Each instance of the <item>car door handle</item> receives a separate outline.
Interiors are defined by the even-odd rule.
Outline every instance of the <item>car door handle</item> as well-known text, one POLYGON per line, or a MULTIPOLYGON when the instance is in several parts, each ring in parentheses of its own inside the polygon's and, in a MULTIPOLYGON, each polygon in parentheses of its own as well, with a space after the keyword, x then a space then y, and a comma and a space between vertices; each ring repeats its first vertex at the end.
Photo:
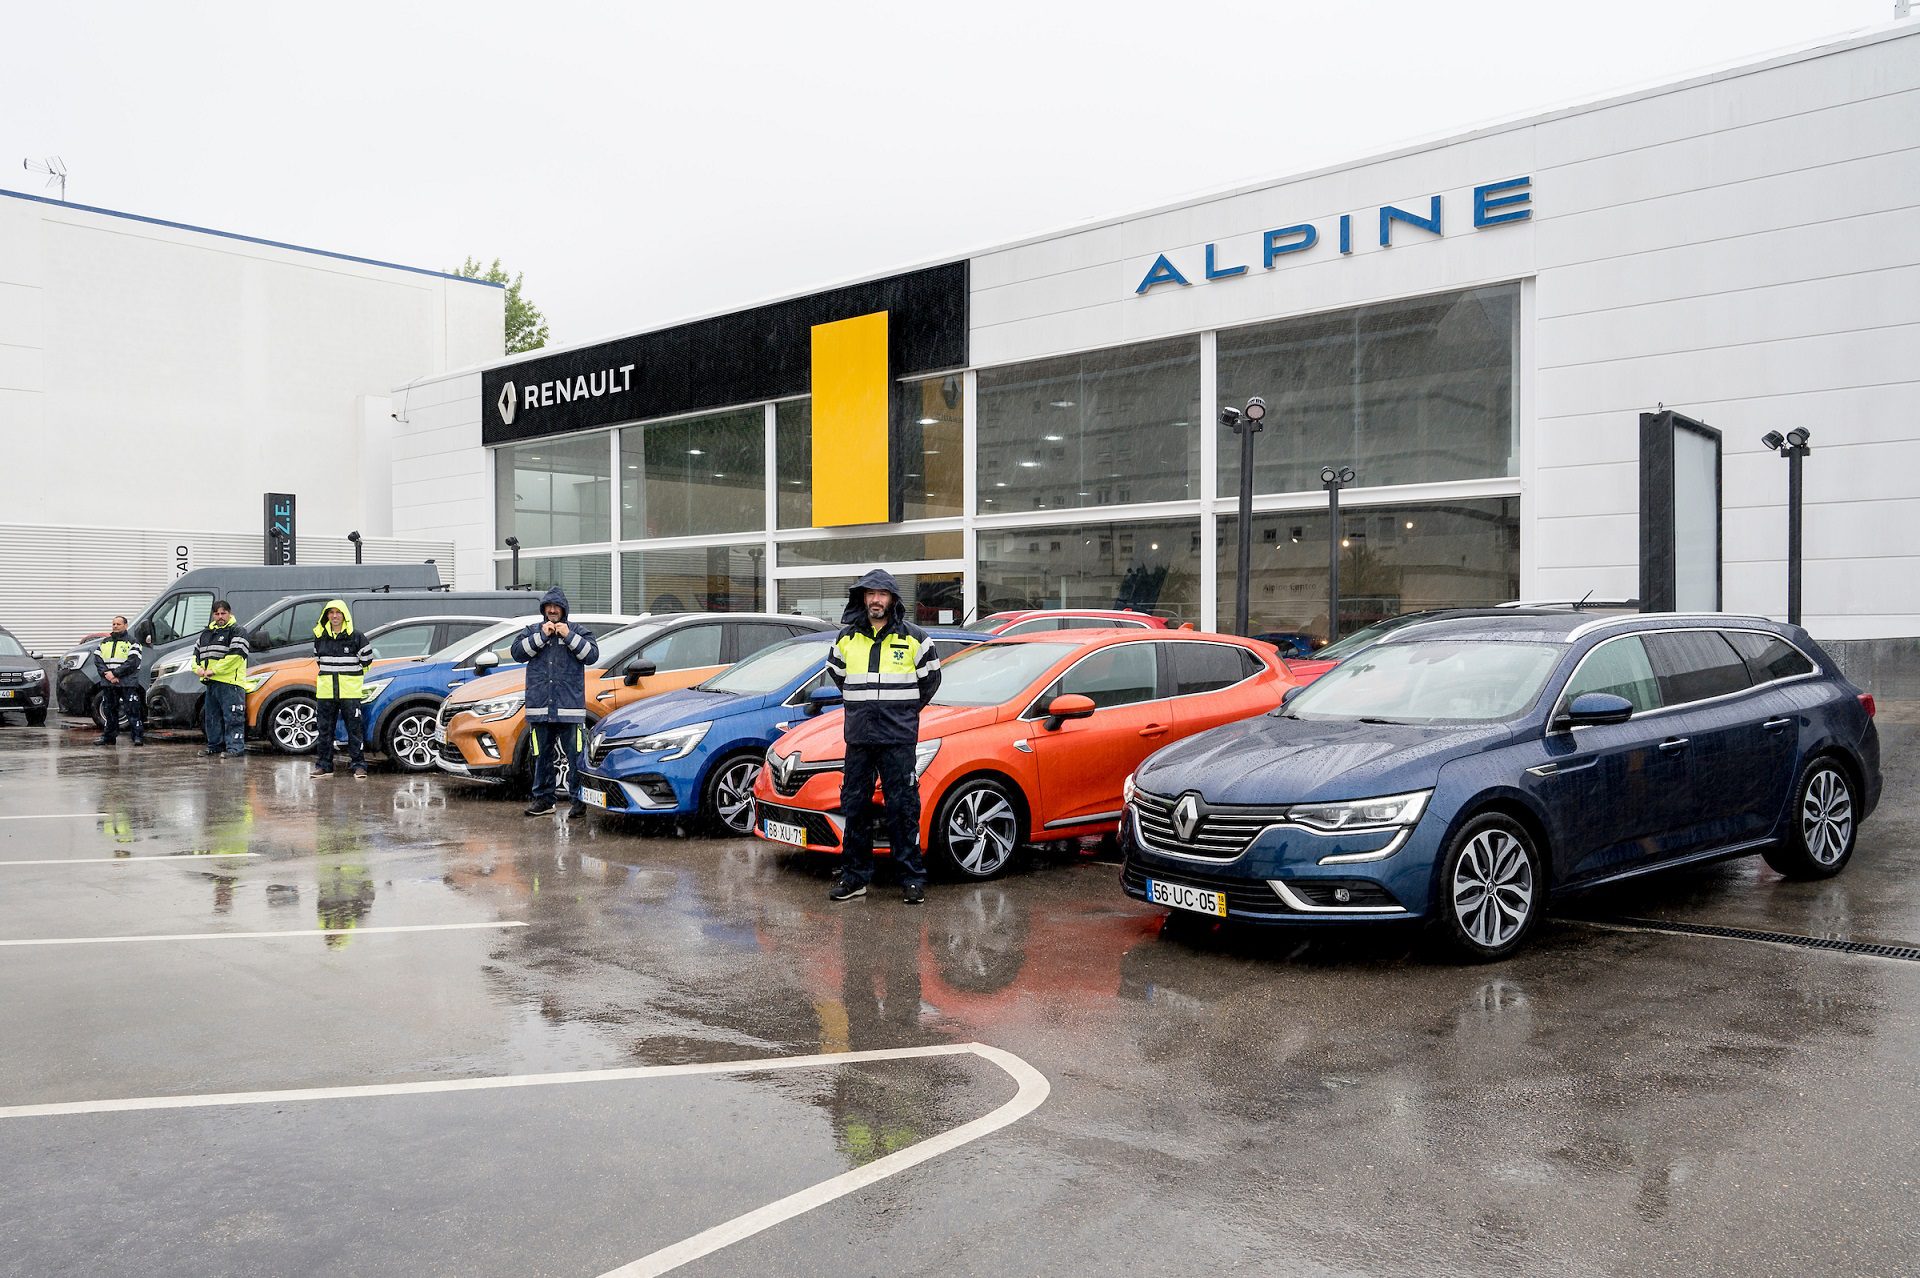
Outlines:
POLYGON ((1676 753, 1687 748, 1690 742, 1689 738, 1680 737, 1667 739, 1659 744, 1658 749, 1665 753, 1676 753))
POLYGON ((1761 726, 1766 730, 1772 732, 1777 732, 1791 725, 1795 720, 1791 717, 1778 717, 1764 722, 1761 726))
POLYGON ((1140 737, 1147 738, 1163 735, 1168 731, 1168 725, 1150 724, 1137 731, 1140 737))

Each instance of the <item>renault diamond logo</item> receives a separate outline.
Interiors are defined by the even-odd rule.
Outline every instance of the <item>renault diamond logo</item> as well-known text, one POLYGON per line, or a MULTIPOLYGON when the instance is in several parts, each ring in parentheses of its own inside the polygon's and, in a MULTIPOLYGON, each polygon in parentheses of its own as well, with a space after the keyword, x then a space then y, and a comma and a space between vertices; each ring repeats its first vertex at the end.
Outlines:
POLYGON ((797 750, 786 756, 775 755, 774 762, 775 777, 783 787, 790 789, 794 770, 799 758, 797 750))
POLYGON ((497 402, 497 410, 504 425, 511 425, 515 419, 517 404, 515 383, 509 382, 503 386, 497 402))
POLYGON ((1191 840, 1200 822, 1199 800, 1195 794, 1187 793, 1175 805, 1172 816, 1173 824, 1176 835, 1184 842, 1191 840))
POLYGON ((592 754, 600 754, 605 741, 605 733, 597 733, 590 739, 589 749, 592 754))

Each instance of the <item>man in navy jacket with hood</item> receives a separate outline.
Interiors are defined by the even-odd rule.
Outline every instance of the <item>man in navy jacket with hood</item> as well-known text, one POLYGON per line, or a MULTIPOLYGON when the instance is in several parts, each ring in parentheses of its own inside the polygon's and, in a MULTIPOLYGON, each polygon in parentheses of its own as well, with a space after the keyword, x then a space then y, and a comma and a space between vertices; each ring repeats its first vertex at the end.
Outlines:
POLYGON ((568 600, 557 585, 542 597, 542 620, 526 627, 511 645, 511 656, 525 665, 525 711, 534 753, 534 781, 528 817, 553 813, 559 759, 567 761, 571 817, 584 816, 586 809, 580 798, 579 756, 584 742, 585 708, 585 670, 599 658, 599 649, 589 629, 568 622, 568 600))
POLYGON ((842 902, 865 894, 874 870, 871 807, 876 774, 881 784, 891 854, 899 872, 906 903, 923 902, 926 873, 919 846, 920 805, 915 767, 920 712, 941 684, 940 665, 935 643, 927 633, 905 621, 899 587, 889 573, 875 569, 850 588, 842 629, 828 653, 827 672, 843 693, 845 757, 841 800, 845 823, 841 872, 829 899, 842 902))

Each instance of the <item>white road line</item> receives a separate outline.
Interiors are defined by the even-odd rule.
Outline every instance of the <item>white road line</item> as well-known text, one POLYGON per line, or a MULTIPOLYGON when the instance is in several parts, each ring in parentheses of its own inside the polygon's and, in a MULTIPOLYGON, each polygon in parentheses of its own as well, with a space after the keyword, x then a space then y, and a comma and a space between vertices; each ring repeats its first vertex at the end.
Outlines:
POLYGON ((505 921, 393 926, 373 926, 352 928, 184 934, 144 934, 75 938, 15 939, 0 940, 0 947, 123 943, 161 941, 184 941, 291 938, 336 935, 354 935, 431 932, 462 930, 516 928, 528 926, 524 921, 505 921))
POLYGON ((80 818, 97 819, 105 817, 110 814, 103 812, 76 812, 71 813, 22 814, 0 816, 0 821, 43 819, 75 819, 80 818))
POLYGON ((168 862, 185 863, 244 858, 257 858, 263 854, 247 853, 173 854, 114 857, 58 858, 31 860, 0 860, 0 866, 36 866, 136 862, 168 862))

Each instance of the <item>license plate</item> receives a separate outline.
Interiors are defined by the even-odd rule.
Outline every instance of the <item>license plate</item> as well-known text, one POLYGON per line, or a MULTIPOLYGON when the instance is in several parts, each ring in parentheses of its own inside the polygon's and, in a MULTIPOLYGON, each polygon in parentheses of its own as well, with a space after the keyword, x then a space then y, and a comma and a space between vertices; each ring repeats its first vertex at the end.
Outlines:
POLYGON ((806 833, 803 826, 770 820, 763 820, 762 830, 765 837, 771 840, 803 848, 807 846, 806 833))
POLYGON ((0 690, 0 699, 11 699, 15 696, 15 692, 12 690, 0 690))
POLYGON ((607 795, 599 790, 583 787, 580 792, 582 801, 591 806, 606 809, 608 804, 607 795))
POLYGON ((1201 889, 1188 885, 1155 880, 1147 880, 1148 899, 1154 903, 1175 908, 1222 917, 1226 917, 1226 902, 1223 893, 1201 889))

